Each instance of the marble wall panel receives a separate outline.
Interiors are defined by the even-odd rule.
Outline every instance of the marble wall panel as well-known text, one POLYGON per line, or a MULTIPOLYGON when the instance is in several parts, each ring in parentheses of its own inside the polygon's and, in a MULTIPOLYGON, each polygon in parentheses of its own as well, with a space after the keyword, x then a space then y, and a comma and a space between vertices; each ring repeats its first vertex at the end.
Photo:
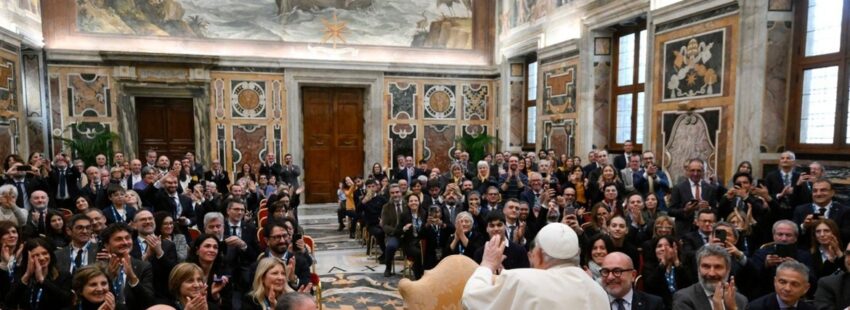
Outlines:
POLYGON ((429 166, 440 168, 443 172, 450 166, 452 153, 456 147, 455 141, 456 129, 456 125, 426 125, 424 132, 424 141, 423 158, 429 162, 429 166))
MULTIPOLYGON (((52 131, 49 136, 57 136, 62 134, 62 104, 59 77, 56 75, 50 75, 48 79, 49 95, 50 93, 49 102, 49 108, 51 115, 51 119, 52 131)), ((51 152, 54 154, 59 152, 62 146, 58 143, 54 143, 51 152)))
POLYGON ((69 115, 76 117, 112 117, 110 94, 110 81, 108 76, 86 73, 76 73, 68 75, 67 97, 70 101, 69 110, 69 115))
POLYGON ((761 117, 762 131, 761 152, 781 152, 784 148, 786 137, 786 128, 785 123, 788 104, 788 83, 789 75, 790 47, 793 34, 791 21, 769 21, 767 25, 768 29, 765 83, 765 97, 761 117))
POLYGON ((457 117, 457 94, 455 85, 438 85, 426 84, 424 88, 425 89, 423 101, 423 105, 425 113, 424 116, 425 119, 453 119, 457 117))
POLYGON ((19 111, 18 85, 19 85, 17 62, 13 54, 6 55, 0 54, 0 119, 5 119, 17 116, 19 111))
POLYGON ((606 146, 609 133, 610 123, 609 119, 610 107, 610 87, 611 63, 607 61, 594 62, 594 100, 593 115, 595 116, 593 120, 593 145, 597 148, 601 148, 606 146))
MULTIPOLYGON (((389 126, 388 130, 390 158, 395 158, 399 155, 410 156, 414 156, 416 149, 417 131, 415 126, 408 124, 396 124, 389 126)), ((396 171, 400 168, 396 160, 391 161, 393 170, 396 171)))
POLYGON ((228 167, 234 174, 242 170, 243 164, 250 164, 253 171, 257 171, 262 160, 262 156, 268 149, 268 144, 269 140, 267 134, 267 126, 250 124, 244 124, 242 125, 234 125, 231 129, 232 135, 230 140, 231 148, 231 158, 232 164, 228 167))
POLYGON ((464 85, 462 90, 463 100, 463 118, 466 120, 487 120, 487 107, 490 87, 488 85, 474 84, 470 85, 464 85))
POLYGON ((389 104, 388 109, 390 112, 390 118, 399 120, 414 119, 416 118, 416 108, 415 104, 417 92, 417 88, 415 84, 411 83, 400 82, 398 83, 389 83, 388 87, 389 89, 389 104))
POLYGON ((41 72, 40 58, 38 54, 24 54, 22 67, 24 75, 25 83, 24 95, 26 98, 26 110, 25 114, 27 119, 27 144, 30 152, 45 152, 44 130, 47 128, 46 118, 42 109, 41 72))
POLYGON ((266 88, 267 84, 263 81, 249 81, 233 80, 231 82, 230 97, 231 117, 236 118, 265 118, 267 105, 266 94, 266 88))
POLYGON ((543 122, 543 147, 547 149, 554 149, 557 154, 567 154, 570 156, 575 156, 575 137, 576 121, 572 119, 566 120, 552 121, 548 120, 543 122))
POLYGON ((662 134, 664 138, 664 150, 661 162, 663 168, 668 174, 671 180, 676 182, 685 177, 684 167, 690 159, 697 158, 706 160, 705 177, 716 175, 718 170, 718 143, 722 129, 722 117, 720 108, 715 108, 688 112, 679 112, 675 111, 665 112, 662 117, 662 134))
POLYGON ((544 87, 543 94, 543 115, 549 115, 571 113, 576 112, 576 80, 577 66, 573 65, 571 66, 563 66, 550 70, 545 71, 543 74, 544 87))
POLYGON ((511 118, 510 127, 510 136, 509 147, 521 147, 523 144, 524 134, 524 108, 523 91, 524 83, 521 81, 510 81, 510 120, 511 118))

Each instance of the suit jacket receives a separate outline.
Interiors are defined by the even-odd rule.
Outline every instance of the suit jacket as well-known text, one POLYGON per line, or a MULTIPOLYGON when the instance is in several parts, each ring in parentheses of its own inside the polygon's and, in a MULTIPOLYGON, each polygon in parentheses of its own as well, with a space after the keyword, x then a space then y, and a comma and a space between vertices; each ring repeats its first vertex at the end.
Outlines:
MULTIPOLYGON (((65 170, 65 179, 67 195, 68 199, 73 199, 80 195, 80 189, 78 186, 78 182, 81 176, 80 171, 72 167, 67 167, 65 170)), ((60 173, 59 169, 54 166, 48 176, 47 181, 48 192, 51 198, 51 203, 58 199, 59 181, 60 173)))
MULTIPOLYGON (((754 300, 750 302, 747 306, 746 310, 781 310, 778 302, 776 293, 770 293, 754 300)), ((816 308, 813 304, 803 300, 799 300, 796 306, 796 310, 815 310, 816 308)))
MULTIPOLYGON (((850 218, 847 207, 834 200, 826 218, 833 220, 839 227, 842 240, 850 240, 850 223, 850 218)), ((813 203, 808 203, 797 206, 794 210, 793 221, 799 225, 799 224, 803 223, 806 217, 814 212, 817 208, 813 203)), ((807 230, 801 232, 801 235, 798 239, 806 249, 812 239, 810 237, 811 231, 807 230)))
MULTIPOLYGON (((767 174, 764 181, 767 188, 771 196, 775 199, 777 198, 777 194, 781 193, 784 188, 784 182, 781 173, 778 169, 767 174)), ((791 175, 791 182, 792 186, 796 185, 796 184, 800 177, 800 173, 795 170, 792 170, 791 175)), ((792 206, 799 205, 794 203, 795 202, 791 200, 792 206)), ((788 197, 789 199, 792 197, 788 197)))
POLYGON ((288 184, 293 188, 297 188, 299 184, 298 179, 302 172, 301 168, 295 164, 288 166, 282 166, 279 179, 288 184))
POLYGON ((614 157, 614 159, 613 164, 618 171, 620 171, 628 167, 628 158, 626 154, 621 154, 614 157))
POLYGON ((818 286, 814 296, 814 302, 817 310, 835 310, 844 309, 850 305, 850 274, 846 273, 829 276, 822 278, 817 282, 818 286))
POLYGON ((276 162, 271 165, 266 164, 265 162, 260 165, 259 172, 260 175, 265 175, 270 178, 271 176, 275 176, 278 182, 282 182, 281 176, 281 172, 282 168, 280 164, 276 162))
POLYGON ((683 247, 685 253, 694 253, 704 245, 705 245, 705 241, 699 233, 698 231, 693 231, 686 234, 682 237, 683 247))
POLYGON ((87 197, 91 203, 93 203, 95 208, 104 209, 109 206, 110 202, 107 195, 107 190, 108 184, 101 184, 100 189, 98 189, 90 184, 85 186, 80 190, 80 194, 87 197))
MULTIPOLYGON (((49 193, 47 186, 43 178, 29 176, 24 178, 23 183, 26 194, 27 200, 35 190, 42 190, 49 193)), ((17 206, 27 209, 25 208, 24 197, 25 196, 18 192, 16 203, 17 206)), ((15 180, 11 178, 7 178, 4 184, 9 184, 13 186, 17 186, 15 180)))
MULTIPOLYGON (((685 225, 681 228, 685 231, 690 231, 691 225, 693 221, 693 212, 687 215, 684 209, 686 204, 690 201, 695 199, 691 189, 690 180, 686 180, 680 183, 673 188, 671 194, 672 194, 668 211, 669 215, 675 217, 678 225, 685 225)), ((701 179, 700 184, 700 190, 701 200, 707 201, 712 208, 716 210, 718 203, 716 191, 716 187, 701 179)), ((658 200, 662 200, 660 196, 658 200)))
MULTIPOLYGON (((397 230, 397 228, 400 222, 401 215, 396 210, 395 206, 392 201, 390 201, 383 205, 381 213, 381 222, 383 230, 386 236, 395 236, 397 237, 401 235, 397 230)), ((403 213, 407 207, 402 203, 401 209, 403 213)))
POLYGON ((197 219, 196 209, 194 208, 192 199, 187 196, 178 194, 178 198, 181 206, 181 213, 176 215, 177 206, 173 198, 163 189, 161 189, 156 192, 153 205, 154 212, 165 211, 172 215, 176 224, 178 218, 182 216, 187 218, 192 222, 187 226, 191 226, 197 219))
POLYGON ((637 290, 633 290, 633 294, 632 305, 631 309, 636 310, 664 310, 665 306, 663 301, 661 297, 642 292, 637 290))
MULTIPOLYGON (((106 218, 107 224, 111 224, 117 222, 120 215, 112 204, 109 207, 103 210, 104 216, 106 218)), ((125 205, 124 210, 125 208, 125 215, 122 222, 126 223, 130 223, 134 218, 136 213, 136 209, 125 205)))
MULTIPOLYGON (((150 263, 153 275, 154 293, 155 297, 162 302, 171 298, 168 289, 168 283, 170 272, 179 262, 177 256, 176 247, 174 243, 168 240, 162 239, 161 244, 163 251, 163 256, 158 258, 154 254, 150 256, 147 262, 150 263)), ((134 244, 130 254, 133 258, 142 260, 143 255, 141 249, 140 242, 135 233, 133 239, 134 244)))
MULTIPOLYGON (((73 248, 70 244, 62 248, 57 249, 54 253, 56 260, 56 267, 61 271, 69 273, 71 272, 71 266, 73 263, 74 258, 73 256, 73 248)), ((98 250, 96 245, 94 242, 90 242, 85 246, 86 252, 86 261, 84 262, 84 266, 92 265, 96 263, 96 257, 98 250)))
POLYGON ((219 175, 215 176, 214 175, 212 170, 206 172, 204 175, 205 180, 211 181, 215 183, 218 191, 220 193, 225 196, 228 192, 227 186, 231 183, 227 171, 221 169, 219 175))
POLYGON ((414 167, 413 170, 413 175, 409 177, 407 168, 399 169, 394 175, 394 179, 397 180, 403 179, 408 181, 409 184, 412 179, 418 178, 418 176, 423 175, 427 175, 424 171, 418 168, 414 167))
MULTIPOLYGON (((521 268, 530 268, 530 263, 528 257, 528 252, 523 246, 513 242, 514 241, 509 241, 508 246, 505 248, 504 253, 505 257, 502 264, 505 270, 521 268)), ((483 258, 484 246, 478 248, 474 256, 476 263, 480 264, 483 258)), ((485 237, 489 239, 489 236, 485 237)))
MULTIPOLYGON (((673 297, 673 304, 672 309, 680 310, 683 309, 690 309, 697 310, 712 309, 709 299, 702 285, 698 283, 696 283, 675 293, 673 297)), ((738 309, 744 309, 748 302, 747 298, 743 295, 736 292, 736 302, 738 309)))

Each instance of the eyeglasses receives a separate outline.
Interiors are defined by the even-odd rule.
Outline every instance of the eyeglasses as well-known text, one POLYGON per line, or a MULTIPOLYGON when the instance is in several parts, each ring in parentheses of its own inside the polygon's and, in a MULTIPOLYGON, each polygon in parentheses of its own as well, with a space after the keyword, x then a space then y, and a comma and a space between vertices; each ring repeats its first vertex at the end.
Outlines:
POLYGON ((90 225, 86 225, 88 226, 74 226, 73 228, 76 230, 87 231, 92 229, 92 226, 90 225))
POLYGON ((275 235, 267 237, 269 238, 267 239, 271 240, 280 240, 284 238, 288 237, 288 235, 275 235))
POLYGON ((611 273, 615 277, 619 278, 623 273, 624 272, 632 271, 635 269, 624 269, 616 268, 612 270, 613 269, 611 269, 604 268, 600 270, 600 275, 601 273, 602 277, 608 277, 611 273))

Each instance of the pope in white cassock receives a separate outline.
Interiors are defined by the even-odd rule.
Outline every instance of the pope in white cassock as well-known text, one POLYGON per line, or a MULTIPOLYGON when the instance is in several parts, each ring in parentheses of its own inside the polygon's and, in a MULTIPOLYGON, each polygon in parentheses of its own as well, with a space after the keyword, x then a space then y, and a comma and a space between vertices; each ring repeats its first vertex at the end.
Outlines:
POLYGON ((482 262, 465 285, 462 301, 465 308, 474 310, 485 309, 610 309, 609 300, 603 288, 590 277, 579 265, 580 250, 577 235, 569 226, 559 223, 550 223, 542 228, 536 237, 534 247, 530 253, 531 268, 501 270, 501 263, 505 246, 501 238, 495 237, 486 243, 482 262))

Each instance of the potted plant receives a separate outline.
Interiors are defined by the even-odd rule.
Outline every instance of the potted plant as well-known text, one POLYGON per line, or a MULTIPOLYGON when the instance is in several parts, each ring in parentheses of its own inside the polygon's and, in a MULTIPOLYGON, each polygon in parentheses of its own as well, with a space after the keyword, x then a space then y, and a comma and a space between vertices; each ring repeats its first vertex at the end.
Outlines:
POLYGON ((480 160, 483 160, 487 152, 489 147, 498 143, 498 138, 489 135, 485 133, 481 133, 474 136, 472 135, 464 134, 457 138, 456 141, 462 149, 469 153, 470 162, 475 163, 480 160))
MULTIPOLYGON (((112 143, 120 143, 120 136, 112 131, 104 130, 99 132, 88 134, 80 138, 69 139, 61 136, 55 136, 54 139, 62 142, 67 148, 71 149, 74 158, 83 160, 86 166, 96 165, 95 157, 99 154, 104 154, 109 159, 113 158, 113 154, 112 143)), ((65 129, 74 132, 71 124, 65 129)))

